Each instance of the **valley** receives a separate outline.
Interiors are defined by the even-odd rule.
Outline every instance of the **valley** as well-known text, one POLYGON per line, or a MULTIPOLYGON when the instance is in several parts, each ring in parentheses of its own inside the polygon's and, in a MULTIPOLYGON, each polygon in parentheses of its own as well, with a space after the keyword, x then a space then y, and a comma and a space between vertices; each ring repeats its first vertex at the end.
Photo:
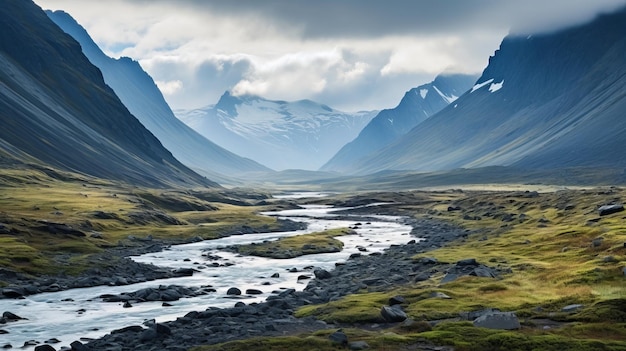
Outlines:
POLYGON ((334 2, 242 1, 80 2, 56 0, 6 0, 0 11, 0 348, 33 351, 399 350, 404 351, 545 350, 626 351, 626 160, 624 149, 626 130, 626 4, 624 0, 576 3, 560 0, 545 3, 450 1, 444 5, 401 0, 386 3, 351 1, 334 2))

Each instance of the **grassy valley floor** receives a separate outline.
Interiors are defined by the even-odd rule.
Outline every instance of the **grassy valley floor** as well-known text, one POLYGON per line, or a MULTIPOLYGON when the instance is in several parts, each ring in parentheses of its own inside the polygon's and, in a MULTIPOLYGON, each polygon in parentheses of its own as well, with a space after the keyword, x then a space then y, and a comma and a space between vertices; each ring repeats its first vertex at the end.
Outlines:
MULTIPOLYGON (((296 327, 266 332, 264 336, 215 344, 209 333, 207 338, 191 340, 187 348, 200 344, 192 350, 334 350, 345 347, 380 350, 626 350, 626 212, 600 213, 601 205, 622 205, 626 193, 622 188, 598 188, 539 192, 519 190, 512 191, 458 190, 361 193, 298 201, 349 206, 384 203, 351 211, 362 215, 383 214, 405 216, 414 229, 412 235, 426 240, 391 249, 382 256, 361 255, 332 271, 332 280, 312 280, 307 291, 270 304, 270 312, 278 302, 286 307, 275 314, 284 321, 295 316, 301 321, 296 327), (475 327, 472 317, 489 308, 514 313, 521 324, 519 329, 500 330, 475 327), (399 304, 407 320, 390 323, 380 312, 392 302, 399 304), (449 276, 464 269, 467 262, 482 274, 449 276), (453 236, 441 239, 442 232, 454 232, 453 236), (321 319, 327 325, 311 323, 321 319)), ((171 190, 138 188, 46 169, 4 169, 0 175, 0 288, 37 281, 46 277, 64 277, 64 283, 90 274, 117 275, 124 255, 138 251, 157 250, 171 244, 258 231, 293 229, 293 225, 257 214, 265 210, 294 208, 294 200, 272 199, 268 193, 250 190, 202 189, 171 190)), ((334 236, 351 234, 347 229, 291 238, 286 241, 237 248, 242 254, 273 255, 296 255, 341 248, 334 236)), ((217 312, 205 311, 169 326, 182 336, 191 325, 198 331, 209 321, 205 315, 217 313, 222 318, 230 318, 231 311, 217 312)), ((142 343, 143 350, 169 344, 167 338, 142 343)), ((135 335, 119 335, 113 339, 131 340, 135 335)), ((266 307, 251 306, 258 313, 266 307)))

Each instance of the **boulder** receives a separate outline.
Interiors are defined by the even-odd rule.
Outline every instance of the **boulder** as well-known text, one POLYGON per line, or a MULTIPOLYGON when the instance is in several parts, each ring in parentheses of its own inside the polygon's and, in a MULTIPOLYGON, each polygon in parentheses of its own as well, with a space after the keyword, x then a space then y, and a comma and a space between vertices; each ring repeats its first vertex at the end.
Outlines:
POLYGON ((264 293, 260 290, 256 289, 247 289, 246 292, 247 295, 259 295, 264 293))
POLYGON ((344 346, 348 344, 348 339, 347 335, 340 330, 337 331, 329 335, 329 338, 332 343, 342 345, 344 346))
POLYGON ((2 289, 2 295, 9 298, 18 298, 23 297, 24 293, 23 289, 18 287, 7 287, 2 289))
POLYGON ((316 279, 328 279, 332 277, 331 273, 323 269, 318 269, 314 270, 314 272, 316 279))
POLYGON ((401 308, 398 304, 393 306, 383 306, 381 309, 381 315, 384 319, 385 321, 390 322, 401 322, 407 319, 407 315, 406 314, 401 308))
POLYGON ((478 263, 475 258, 467 258, 469 259, 464 259, 457 262, 456 265, 459 266, 477 266, 478 264, 478 263))
POLYGON ((477 318, 473 322, 473 326, 491 329, 507 330, 511 330, 520 329, 521 327, 519 320, 516 315, 512 312, 491 312, 483 315, 477 318))
POLYGON ((75 341, 70 344, 71 351, 89 351, 86 346, 79 341, 75 341))
POLYGON ((242 294, 241 290, 235 287, 231 287, 227 292, 226 294, 229 295, 240 295, 242 294))
POLYGON ((598 208, 599 215, 602 216, 608 215, 619 212, 624 211, 624 206, 620 204, 614 204, 610 205, 605 205, 598 208))
POLYGON ((55 351, 57 350, 53 347, 49 345, 45 344, 34 347, 36 348, 33 350, 36 351, 55 351))
POLYGON ((26 320, 26 318, 23 318, 11 312, 7 311, 2 314, 2 317, 9 321, 26 320))
POLYGON ((406 301, 404 297, 399 295, 397 296, 391 297, 389 300, 389 306, 399 305, 405 303, 406 301))

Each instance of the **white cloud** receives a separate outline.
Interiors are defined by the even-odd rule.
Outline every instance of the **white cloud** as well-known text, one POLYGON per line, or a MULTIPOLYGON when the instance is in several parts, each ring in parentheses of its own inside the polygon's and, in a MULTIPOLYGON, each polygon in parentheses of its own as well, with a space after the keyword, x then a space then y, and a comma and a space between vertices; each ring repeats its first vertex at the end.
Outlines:
POLYGON ((165 96, 172 95, 173 95, 180 91, 183 87, 183 82, 179 80, 175 80, 171 81, 155 81, 158 87, 165 96))
POLYGON ((172 108, 193 108, 215 103, 226 89, 239 94, 256 94, 273 99, 293 100, 308 98, 347 110, 387 108, 395 106, 406 90, 429 81, 438 73, 445 70, 473 73, 482 71, 491 55, 511 28, 522 31, 545 30, 590 19, 596 13, 626 4, 626 0, 527 0, 436 1, 396 0, 383 1, 371 0, 320 0, 316 1, 264 0, 217 1, 213 0, 118 0, 98 1, 56 0, 35 0, 41 7, 65 10, 84 26, 106 53, 114 57, 129 56, 138 61, 158 83, 172 108))

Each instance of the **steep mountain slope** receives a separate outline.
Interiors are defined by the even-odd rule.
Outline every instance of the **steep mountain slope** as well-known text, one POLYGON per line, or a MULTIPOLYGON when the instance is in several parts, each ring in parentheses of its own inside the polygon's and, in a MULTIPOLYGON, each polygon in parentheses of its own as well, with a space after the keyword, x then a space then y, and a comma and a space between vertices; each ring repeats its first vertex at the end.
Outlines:
POLYGON ((405 94, 398 106, 392 109, 382 110, 361 132, 356 139, 347 144, 329 161, 320 169, 326 171, 344 171, 350 168, 353 163, 382 148, 389 144, 400 136, 405 134, 430 116, 438 112, 455 100, 472 86, 478 77, 474 75, 453 74, 449 75, 442 74, 436 77, 434 81, 412 89, 405 94))
POLYGON ((342 112, 309 100, 291 102, 267 100, 256 96, 233 96, 227 91, 216 105, 201 109, 175 112, 178 117, 201 134, 223 147, 238 154, 252 159, 277 170, 292 169, 316 170, 338 151, 346 143, 354 138, 374 116, 376 112, 361 112, 353 114, 342 112))
POLYGON ((130 114, 111 89, 105 85, 101 73, 82 53, 78 43, 62 31, 32 1, 10 0, 0 5, 0 116, 3 124, 0 130, 0 148, 6 160, 10 158, 19 162, 37 162, 63 169, 105 178, 125 181, 135 184, 155 186, 183 185, 187 186, 216 185, 179 163, 138 120, 130 114))
POLYGON ((626 155, 621 151, 626 143, 626 62, 623 56, 626 51, 626 8, 616 13, 601 16, 587 24, 549 34, 514 36, 505 38, 475 86, 454 103, 421 124, 398 141, 352 168, 352 172, 371 173, 387 169, 406 170, 439 170, 496 165, 511 165, 528 168, 597 167, 626 167, 626 155))
POLYGON ((151 131, 176 158, 184 164, 198 172, 205 175, 216 177, 215 172, 225 175, 235 175, 245 172, 270 170, 251 160, 240 157, 212 143, 176 118, 152 79, 141 67, 137 62, 125 57, 118 59, 114 59, 105 55, 84 29, 68 14, 62 11, 51 12, 47 10, 47 15, 64 31, 76 39, 81 45, 83 52, 91 62, 101 69, 105 81, 115 92, 129 110, 147 129, 151 131))

